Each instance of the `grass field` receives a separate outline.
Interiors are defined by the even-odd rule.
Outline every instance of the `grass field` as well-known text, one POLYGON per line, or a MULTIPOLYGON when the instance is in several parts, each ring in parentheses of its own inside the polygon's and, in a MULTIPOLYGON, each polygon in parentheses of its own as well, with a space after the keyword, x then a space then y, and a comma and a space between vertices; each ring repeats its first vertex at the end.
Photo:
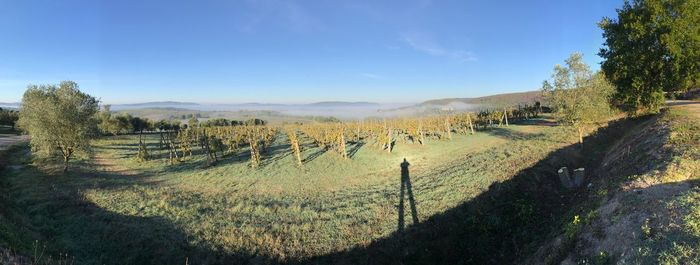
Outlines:
POLYGON ((48 161, 32 161, 25 143, 0 152, 8 160, 0 182, 0 261, 8 248, 34 260, 60 259, 79 264, 264 264, 268 263, 355 264, 449 264, 558 263, 562 261, 608 264, 612 261, 655 264, 682 264, 696 260, 698 200, 696 180, 698 131, 697 114, 692 107, 682 106, 655 116, 615 120, 586 137, 581 148, 571 128, 536 122, 481 130, 474 135, 455 135, 453 140, 430 141, 425 145, 398 142, 392 154, 371 145, 349 144, 350 160, 343 160, 337 152, 321 150, 302 137, 304 166, 296 167, 286 138, 281 135, 263 156, 263 163, 257 170, 248 167, 248 149, 225 157, 209 167, 199 149, 193 157, 171 166, 164 151, 158 151, 158 135, 149 135, 147 141, 154 159, 140 163, 135 157, 138 136, 129 135, 100 138, 94 142, 94 153, 78 159, 67 175, 60 172, 61 167, 48 161), (587 168, 592 186, 572 191, 562 188, 555 172, 560 166, 587 168), (408 172, 412 198, 401 200, 402 174, 399 163, 405 158, 411 165, 408 172))
MULTIPOLYGON (((236 157, 226 157, 213 166, 205 168, 202 154, 171 167, 164 158, 139 163, 134 157, 137 138, 133 136, 109 137, 95 141, 93 159, 84 159, 67 174, 52 173, 51 167, 39 167, 26 156, 26 146, 12 149, 14 168, 4 172, 8 196, 16 203, 8 207, 10 219, 29 216, 30 226, 6 241, 15 242, 19 249, 32 251, 34 239, 46 246, 46 254, 69 253, 79 264, 184 263, 200 264, 254 260, 284 262, 298 262, 367 245, 396 233, 399 216, 400 163, 404 157, 408 160, 417 216, 420 222, 455 207, 488 189, 493 183, 502 181, 546 156, 550 151, 571 143, 575 137, 564 128, 532 125, 512 125, 479 132, 474 136, 458 135, 451 141, 430 141, 425 146, 399 143, 391 154, 372 146, 348 146, 354 154, 350 160, 344 160, 334 152, 324 152, 307 142, 303 149, 304 167, 295 166, 285 138, 280 137, 263 157, 263 166, 255 170, 249 168, 245 149, 236 157)), ((411 225, 411 210, 403 212, 407 225, 411 225)), ((157 136, 151 136, 150 143, 155 149, 157 136)))

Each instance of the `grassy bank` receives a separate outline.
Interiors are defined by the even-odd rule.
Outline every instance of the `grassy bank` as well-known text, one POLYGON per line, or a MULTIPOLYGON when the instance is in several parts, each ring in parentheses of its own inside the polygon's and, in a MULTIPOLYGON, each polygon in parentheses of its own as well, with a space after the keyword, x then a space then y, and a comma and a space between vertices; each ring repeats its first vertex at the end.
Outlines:
POLYGON ((632 127, 611 144, 604 154, 596 170, 597 179, 593 181, 593 188, 584 194, 580 203, 565 216, 560 225, 553 230, 549 238, 530 259, 532 263, 563 264, 698 264, 700 259, 697 249, 700 245, 700 234, 696 228, 700 209, 698 183, 700 164, 700 120, 697 114, 682 107, 673 107, 632 127))

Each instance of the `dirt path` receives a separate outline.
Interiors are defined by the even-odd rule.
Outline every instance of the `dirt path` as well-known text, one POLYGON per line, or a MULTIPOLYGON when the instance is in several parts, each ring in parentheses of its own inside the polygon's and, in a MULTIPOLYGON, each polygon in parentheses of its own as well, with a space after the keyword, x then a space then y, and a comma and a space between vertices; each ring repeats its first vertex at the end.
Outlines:
POLYGON ((122 175, 127 176, 135 176, 139 175, 137 171, 132 170, 120 165, 115 162, 115 159, 109 156, 98 152, 93 158, 93 160, 98 169, 98 170, 109 173, 113 173, 122 175))
POLYGON ((680 107, 689 110, 690 112, 695 114, 696 116, 696 117, 700 118, 700 102, 696 102, 695 104, 690 104, 682 106, 680 107))
POLYGON ((29 139, 27 135, 3 134, 0 134, 0 150, 4 150, 15 144, 25 141, 29 141, 27 140, 29 139))
POLYGON ((696 115, 696 117, 700 117, 700 101, 670 101, 667 103, 670 107, 684 109, 688 110, 696 115))

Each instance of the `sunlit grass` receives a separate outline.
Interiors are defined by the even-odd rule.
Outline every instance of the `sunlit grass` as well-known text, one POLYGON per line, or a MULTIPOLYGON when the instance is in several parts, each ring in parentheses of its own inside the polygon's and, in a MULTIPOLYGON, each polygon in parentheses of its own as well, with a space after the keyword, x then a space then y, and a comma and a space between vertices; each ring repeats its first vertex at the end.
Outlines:
MULTIPOLYGON (((20 202, 34 210, 32 223, 48 229, 41 234, 53 235, 52 249, 69 251, 81 261, 88 263, 101 263, 124 253, 89 243, 101 240, 111 240, 111 247, 129 246, 130 237, 147 246, 156 245, 167 249, 183 249, 178 255, 190 255, 190 261, 213 262, 186 249, 201 248, 229 255, 248 256, 262 255, 279 260, 293 260, 335 252, 357 246, 363 246, 393 233, 397 228, 400 175, 399 163, 405 158, 411 163, 410 171, 419 221, 452 208, 486 190, 493 183, 505 180, 521 169, 530 166, 557 148, 572 142, 573 135, 563 128, 531 126, 512 126, 470 135, 459 135, 450 141, 430 141, 425 146, 400 142, 391 154, 370 145, 362 146, 350 160, 343 160, 336 152, 328 151, 313 159, 308 159, 301 168, 296 166, 282 137, 263 159, 263 166, 255 170, 248 167, 245 149, 237 157, 227 156, 213 166, 205 167, 202 154, 171 166, 164 157, 141 163, 135 157, 137 136, 109 137, 96 141, 95 156, 108 160, 110 172, 101 172, 102 167, 83 166, 83 171, 63 176, 45 176, 37 170, 14 171, 10 177, 20 202), (84 214, 67 196, 77 196, 97 208, 84 214), (57 195, 64 200, 53 200, 57 195)), ((179 257, 134 254, 123 259, 130 262, 172 262, 179 257)), ((306 142, 302 158, 308 158, 320 150, 306 142)), ((151 147, 157 146, 157 136, 149 136, 151 147)), ((407 211, 405 220, 412 220, 407 211)))

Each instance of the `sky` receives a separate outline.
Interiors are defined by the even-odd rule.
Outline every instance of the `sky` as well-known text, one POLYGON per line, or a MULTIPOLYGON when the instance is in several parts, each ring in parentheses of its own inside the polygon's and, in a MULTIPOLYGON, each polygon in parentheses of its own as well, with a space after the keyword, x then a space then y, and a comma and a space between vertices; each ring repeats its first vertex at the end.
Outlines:
POLYGON ((554 65, 561 62, 573 52, 583 52, 585 61, 594 69, 599 69, 600 58, 596 55, 604 42, 597 24, 603 17, 615 17, 615 9, 622 5, 622 0, 482 1, 460 0, 453 1, 427 0, 236 0, 194 1, 0 0, 0 102, 19 102, 28 84, 56 84, 62 80, 75 80, 82 90, 110 104, 156 101, 180 101, 204 103, 304 103, 320 101, 367 101, 385 103, 412 102, 451 97, 471 97, 539 89, 543 80, 549 78, 554 65))

